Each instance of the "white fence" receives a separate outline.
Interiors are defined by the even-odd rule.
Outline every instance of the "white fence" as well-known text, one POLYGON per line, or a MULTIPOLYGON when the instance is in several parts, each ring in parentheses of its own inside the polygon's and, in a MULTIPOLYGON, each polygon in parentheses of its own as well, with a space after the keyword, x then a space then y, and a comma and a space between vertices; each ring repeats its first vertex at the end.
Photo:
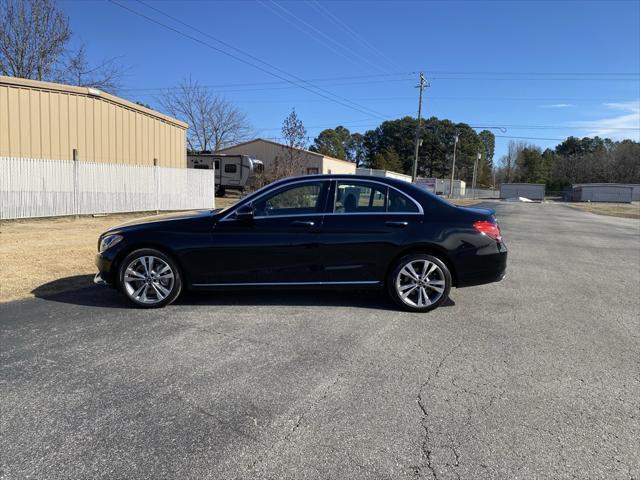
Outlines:
POLYGON ((144 211, 214 208, 214 170, 200 170, 71 161, 56 161, 0 157, 0 219, 8 219, 83 214, 112 213, 144 211))

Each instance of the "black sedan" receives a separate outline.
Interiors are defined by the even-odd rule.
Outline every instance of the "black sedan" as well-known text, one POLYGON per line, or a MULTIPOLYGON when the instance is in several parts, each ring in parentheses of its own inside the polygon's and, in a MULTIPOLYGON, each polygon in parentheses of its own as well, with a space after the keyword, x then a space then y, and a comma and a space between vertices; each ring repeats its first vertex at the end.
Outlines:
POLYGON ((229 208, 154 216, 123 224, 100 235, 96 282, 119 287, 130 301, 141 307, 160 307, 173 302, 184 288, 191 289, 349 287, 386 289, 398 306, 409 311, 428 311, 442 304, 448 296, 451 287, 463 287, 498 281, 505 276, 507 251, 493 210, 455 206, 409 183, 396 179, 346 175, 316 175, 279 180, 253 193, 229 208))

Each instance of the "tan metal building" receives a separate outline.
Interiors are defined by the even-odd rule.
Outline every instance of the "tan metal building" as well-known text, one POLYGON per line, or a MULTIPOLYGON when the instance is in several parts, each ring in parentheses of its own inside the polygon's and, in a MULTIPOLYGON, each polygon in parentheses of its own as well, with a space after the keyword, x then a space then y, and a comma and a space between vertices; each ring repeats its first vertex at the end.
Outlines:
POLYGON ((95 89, 53 83, 0 76, 0 157, 9 157, 54 160, 80 160, 90 162, 138 165, 153 165, 155 159, 157 165, 163 167, 186 168, 186 130, 188 125, 178 120, 115 96, 95 89))
MULTIPOLYGON (((248 155, 262 161, 264 165, 265 172, 268 172, 278 160, 283 160, 287 158, 287 152, 291 147, 272 141, 259 138, 219 150, 217 153, 248 155)), ((321 173, 324 174, 332 173, 337 174, 355 174, 356 168, 356 163, 324 155, 306 150, 300 150, 301 154, 301 168, 300 175, 321 173)))

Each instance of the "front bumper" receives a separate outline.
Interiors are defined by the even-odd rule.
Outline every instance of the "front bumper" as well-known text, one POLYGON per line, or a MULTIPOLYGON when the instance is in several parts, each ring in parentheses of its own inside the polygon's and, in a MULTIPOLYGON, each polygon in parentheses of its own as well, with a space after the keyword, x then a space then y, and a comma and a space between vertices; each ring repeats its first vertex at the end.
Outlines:
POLYGON ((94 283, 101 285, 116 285, 115 270, 115 262, 116 252, 114 251, 106 250, 105 252, 99 253, 95 256, 95 262, 98 272, 94 278, 94 283))
POLYGON ((104 286, 110 286, 111 284, 105 280, 100 272, 99 272, 97 273, 96 273, 93 280, 94 284, 104 286))

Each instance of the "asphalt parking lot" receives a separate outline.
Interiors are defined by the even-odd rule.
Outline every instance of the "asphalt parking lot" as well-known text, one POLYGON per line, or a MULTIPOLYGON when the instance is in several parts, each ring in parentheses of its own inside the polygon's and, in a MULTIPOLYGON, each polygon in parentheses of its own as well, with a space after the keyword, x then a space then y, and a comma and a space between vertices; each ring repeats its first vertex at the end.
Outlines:
POLYGON ((398 312, 381 295, 362 292, 276 292, 188 295, 164 310, 144 311, 131 309, 115 291, 96 287, 50 297, 1 304, 1 388, 0 479, 195 478, 360 479, 431 478, 442 479, 523 478, 640 479, 640 221, 600 216, 555 204, 494 204, 510 251, 508 276, 502 283, 452 291, 452 303, 426 315, 398 312))

